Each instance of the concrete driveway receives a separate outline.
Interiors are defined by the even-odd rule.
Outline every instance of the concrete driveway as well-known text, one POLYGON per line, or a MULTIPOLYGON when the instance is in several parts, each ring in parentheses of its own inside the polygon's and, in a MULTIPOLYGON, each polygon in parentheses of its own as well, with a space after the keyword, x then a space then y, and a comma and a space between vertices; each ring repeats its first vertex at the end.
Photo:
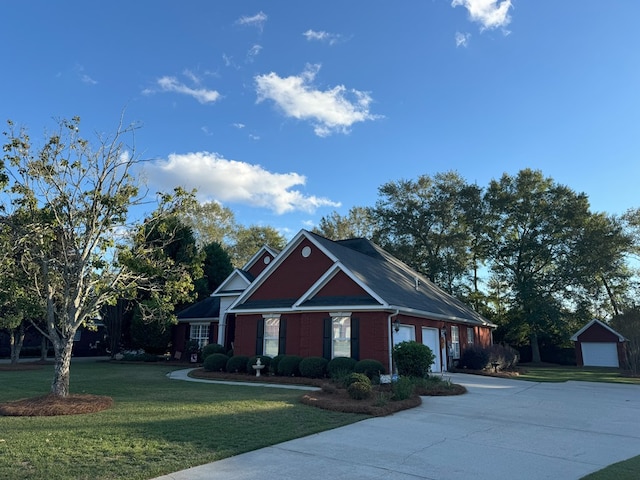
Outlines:
POLYGON ((517 479, 576 479, 611 464, 640 454, 640 386, 575 382, 557 384, 539 383, 457 374, 450 374, 452 381, 465 385, 470 393, 454 397, 424 397, 422 406, 387 417, 371 419, 344 427, 298 439, 161 477, 157 480, 252 480, 276 478, 283 480, 296 480, 308 478, 405 480, 412 479, 454 480, 517 479))

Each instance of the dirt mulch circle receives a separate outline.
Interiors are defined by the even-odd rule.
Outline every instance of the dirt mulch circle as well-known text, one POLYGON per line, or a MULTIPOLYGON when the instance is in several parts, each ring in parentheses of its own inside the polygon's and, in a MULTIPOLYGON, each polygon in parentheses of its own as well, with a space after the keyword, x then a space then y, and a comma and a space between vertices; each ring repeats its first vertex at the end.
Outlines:
POLYGON ((101 411, 111 408, 114 403, 112 397, 86 394, 75 394, 65 397, 61 397, 49 394, 44 396, 29 398, 10 402, 0 403, 0 415, 5 416, 48 416, 71 415, 95 413, 101 411))

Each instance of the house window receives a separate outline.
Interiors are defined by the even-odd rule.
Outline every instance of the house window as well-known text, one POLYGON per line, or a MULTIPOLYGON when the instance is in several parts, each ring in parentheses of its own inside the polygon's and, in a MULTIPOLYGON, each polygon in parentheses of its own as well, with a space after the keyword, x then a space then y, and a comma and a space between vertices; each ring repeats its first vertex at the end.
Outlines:
POLYGON ((198 342, 199 349, 203 347, 209 343, 209 323, 204 323, 202 324, 190 324, 190 340, 198 342))
POLYGON ((415 327, 412 325, 399 325, 396 327, 392 327, 394 328, 393 335, 393 340, 394 346, 402 342, 409 341, 415 341, 415 327), (398 331, 395 331, 395 328, 398 328, 398 331))
POLYGON ((469 345, 473 345, 475 342, 474 333, 474 329, 470 327, 468 327, 467 330, 467 344, 469 345))
POLYGON ((273 357, 278 356, 279 341, 280 319, 279 317, 265 317, 264 322, 263 352, 263 355, 273 357))
POLYGON ((452 358, 456 359, 460 359, 460 349, 459 330, 459 326, 451 326, 451 354, 452 358))
POLYGON ((332 358, 339 357, 351 357, 351 316, 334 316, 332 319, 332 358))

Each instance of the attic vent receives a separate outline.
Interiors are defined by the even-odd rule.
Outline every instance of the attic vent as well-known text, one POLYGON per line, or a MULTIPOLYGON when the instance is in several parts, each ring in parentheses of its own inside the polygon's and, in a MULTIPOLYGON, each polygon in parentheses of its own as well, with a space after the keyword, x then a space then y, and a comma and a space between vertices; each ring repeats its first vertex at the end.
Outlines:
POLYGON ((263 261, 267 266, 270 263, 271 259, 271 257, 267 256, 265 256, 263 261))
POLYGON ((310 256, 311 252, 311 247, 307 246, 306 246, 302 249, 301 253, 304 258, 306 258, 310 256))

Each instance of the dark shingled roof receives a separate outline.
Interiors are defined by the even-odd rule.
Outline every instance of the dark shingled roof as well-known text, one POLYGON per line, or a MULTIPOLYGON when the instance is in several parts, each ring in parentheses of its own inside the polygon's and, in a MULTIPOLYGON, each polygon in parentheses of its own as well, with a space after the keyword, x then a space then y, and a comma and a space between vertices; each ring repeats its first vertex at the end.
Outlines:
POLYGON ((183 320, 200 319, 207 319, 218 318, 220 307, 220 297, 207 297, 207 298, 188 307, 178 313, 177 317, 179 321, 183 320))
POLYGON ((340 262, 364 284, 391 306, 434 314, 482 325, 491 325, 491 323, 464 303, 442 290, 423 276, 370 241, 362 238, 339 241, 332 241, 316 234, 308 232, 318 243, 337 258, 340 262), (416 290, 416 278, 419 283, 416 290))

